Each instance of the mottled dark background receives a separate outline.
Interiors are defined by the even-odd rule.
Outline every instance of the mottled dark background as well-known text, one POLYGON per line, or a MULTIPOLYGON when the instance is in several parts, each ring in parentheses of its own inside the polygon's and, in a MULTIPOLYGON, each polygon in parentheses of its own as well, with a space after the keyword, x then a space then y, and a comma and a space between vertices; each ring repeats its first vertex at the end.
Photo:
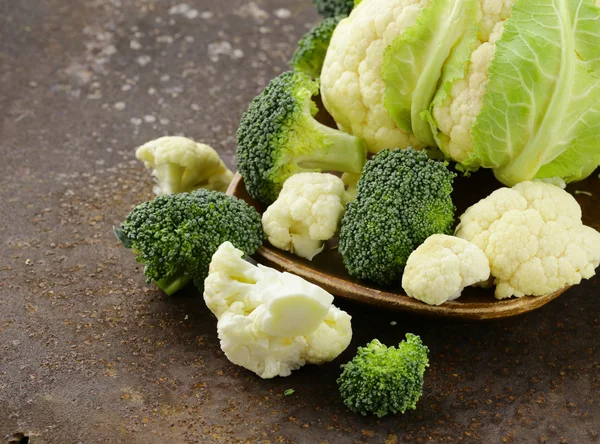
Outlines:
POLYGON ((35 443, 196 443, 223 442, 368 443, 431 442, 597 443, 600 439, 600 316, 597 311, 599 278, 587 282, 535 313, 505 321, 469 324, 421 318, 339 302, 354 318, 355 340, 338 361, 321 367, 307 367, 288 378, 265 381, 227 361, 217 343, 215 321, 196 292, 169 299, 146 283, 131 253, 119 246, 110 229, 136 204, 151 197, 151 179, 134 157, 133 147, 165 134, 183 134, 215 146, 234 168, 235 130, 242 111, 268 80, 284 69, 299 36, 318 18, 307 0, 109 0, 0 0, 0 376, 0 443, 24 433, 35 443), (408 331, 420 334, 432 352, 424 394, 417 411, 380 420, 353 415, 342 406, 335 383, 340 363, 350 359, 357 347, 376 336, 386 343, 397 342, 408 331), (282 395, 288 387, 296 390, 292 397, 282 395))

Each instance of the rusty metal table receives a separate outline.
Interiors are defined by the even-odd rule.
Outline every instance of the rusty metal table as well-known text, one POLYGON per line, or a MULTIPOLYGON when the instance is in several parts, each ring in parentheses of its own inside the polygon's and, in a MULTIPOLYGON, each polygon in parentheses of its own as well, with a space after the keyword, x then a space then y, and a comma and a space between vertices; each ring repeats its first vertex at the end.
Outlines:
POLYGON ((0 306, 0 441, 42 443, 179 443, 240 442, 351 443, 448 442, 583 443, 600 441, 600 323, 597 276, 531 315, 490 323, 464 323, 415 317, 339 302, 354 318, 355 337, 350 347, 336 363, 296 371, 291 377, 266 381, 230 364, 219 349, 214 320, 195 291, 170 299, 146 284, 131 252, 119 247, 110 229, 137 203, 151 197, 151 179, 134 157, 133 147, 164 134, 184 134, 217 147, 233 168, 236 125, 243 110, 258 91, 285 66, 299 36, 318 19, 307 0, 0 0, 0 306), (420 334, 432 353, 424 393, 416 411, 380 420, 353 415, 342 406, 335 384, 340 362, 348 360, 358 346, 377 336, 386 343, 397 341, 408 331, 420 334), (296 390, 292 397, 282 395, 288 387, 296 390))

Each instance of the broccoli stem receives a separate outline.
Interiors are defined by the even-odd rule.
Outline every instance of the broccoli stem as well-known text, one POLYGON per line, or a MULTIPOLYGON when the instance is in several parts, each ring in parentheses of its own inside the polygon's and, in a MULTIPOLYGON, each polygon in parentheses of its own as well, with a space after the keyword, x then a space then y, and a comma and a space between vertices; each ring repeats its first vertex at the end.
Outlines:
POLYGON ((155 281, 156 285, 160 288, 169 296, 171 296, 178 291, 185 287, 193 278, 189 276, 180 275, 162 279, 158 281, 155 281))
POLYGON ((333 171, 360 174, 366 162, 367 151, 365 143, 359 138, 341 131, 326 126, 313 119, 312 126, 320 132, 323 138, 323 145, 322 149, 314 150, 309 157, 300 158, 298 164, 301 168, 316 169, 323 171, 333 171))

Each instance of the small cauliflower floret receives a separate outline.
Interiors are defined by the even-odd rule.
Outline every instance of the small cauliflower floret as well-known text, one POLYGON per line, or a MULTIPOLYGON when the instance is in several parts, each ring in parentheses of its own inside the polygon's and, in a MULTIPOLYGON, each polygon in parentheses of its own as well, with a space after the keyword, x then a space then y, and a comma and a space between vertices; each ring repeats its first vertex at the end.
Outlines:
POLYGON ((294 253, 298 256, 311 260, 323 250, 325 241, 331 239, 337 231, 343 214, 346 196, 344 185, 341 179, 331 174, 311 173, 301 173, 292 176, 286 181, 278 198, 263 214, 263 228, 270 243, 277 248, 294 253))
POLYGON ((226 166, 213 148, 184 137, 168 136, 151 141, 137 148, 135 157, 144 162, 146 168, 152 168, 156 184, 153 191, 158 195, 188 192, 201 188, 225 192, 234 174, 226 166))
POLYGON ((491 272, 496 287, 495 296, 499 299, 529 295, 538 296, 555 292, 567 286, 575 285, 593 276, 600 262, 600 232, 582 224, 580 206, 570 194, 558 187, 544 182, 528 181, 519 184, 512 188, 501 188, 468 209, 460 218, 461 222, 457 228, 456 235, 477 245, 484 251, 490 262, 491 272))
POLYGON ((407 295, 431 305, 440 305, 449 300, 454 300, 459 297, 465 287, 488 280, 490 273, 489 262, 484 252, 476 245, 463 239, 451 236, 439 234, 435 234, 430 237, 409 256, 403 276, 402 285, 407 295))
POLYGON ((222 350, 230 361, 254 372, 262 378, 285 376, 306 364, 320 364, 333 360, 348 347, 352 336, 350 316, 332 305, 333 297, 323 289, 289 273, 282 273, 264 266, 255 266, 243 260, 243 253, 228 243, 224 243, 213 256, 209 275, 205 281, 204 299, 208 307, 218 318, 217 328, 222 350))

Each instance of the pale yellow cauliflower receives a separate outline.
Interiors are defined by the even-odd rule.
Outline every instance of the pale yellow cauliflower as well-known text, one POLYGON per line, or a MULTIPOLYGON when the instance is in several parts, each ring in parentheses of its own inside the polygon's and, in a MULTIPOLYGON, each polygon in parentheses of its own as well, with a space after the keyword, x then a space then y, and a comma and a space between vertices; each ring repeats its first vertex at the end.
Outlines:
POLYGON ((515 0, 507 0, 503 2, 484 0, 480 0, 480 13, 483 17, 479 46, 473 52, 470 60, 466 69, 467 73, 465 77, 453 83, 449 95, 441 104, 432 108, 433 116, 442 135, 440 139, 442 150, 454 160, 460 163, 466 161, 473 151, 473 139, 470 132, 483 105, 483 99, 489 79, 488 72, 494 57, 497 41, 502 37, 505 21, 510 14, 511 7, 515 0))
POLYGON ((165 136, 149 142, 136 149, 136 156, 147 168, 151 169, 156 184, 153 190, 157 195, 188 192, 201 188, 224 192, 230 184, 233 174, 225 165, 215 150, 209 146, 194 141, 188 138, 176 136, 165 136))
POLYGON ((407 28, 414 25, 421 11, 430 5, 431 0, 362 0, 349 16, 340 22, 333 34, 321 74, 321 95, 326 108, 336 121, 340 129, 364 139, 372 153, 388 148, 424 147, 414 135, 398 128, 384 106, 385 85, 381 73, 384 50, 407 28))
POLYGON ((456 236, 474 243, 484 251, 490 262, 491 272, 496 287, 495 296, 499 299, 529 295, 539 296, 557 291, 567 286, 579 284, 581 280, 591 278, 600 263, 600 233, 593 228, 583 225, 581 209, 578 203, 569 193, 554 185, 536 181, 527 181, 510 188, 501 188, 468 209, 460 218, 460 223, 456 231, 456 236))
POLYGON ((314 256, 321 252, 324 247, 324 242, 334 237, 344 213, 346 197, 345 185, 341 179, 331 174, 313 173, 301 173, 292 176, 285 182, 277 200, 264 212, 262 220, 265 233, 270 243, 277 248, 294 253, 298 256, 312 260, 314 256))
POLYGON ((459 298, 464 288, 480 282, 486 281, 490 275, 490 269, 489 262, 485 254, 477 245, 460 238, 439 234, 435 234, 426 239, 408 258, 402 281, 402 285, 407 295, 431 305, 441 305, 447 301, 459 298))
POLYGON ((226 241, 213 256, 209 273, 204 284, 204 299, 208 307, 218 319, 217 328, 222 350, 230 361, 254 372, 262 378, 272 378, 276 376, 286 376, 306 364, 320 364, 333 360, 348 347, 352 336, 351 317, 332 304, 334 297, 321 288, 289 273, 281 273, 273 269, 259 265, 255 266, 243 259, 243 253, 226 241))

